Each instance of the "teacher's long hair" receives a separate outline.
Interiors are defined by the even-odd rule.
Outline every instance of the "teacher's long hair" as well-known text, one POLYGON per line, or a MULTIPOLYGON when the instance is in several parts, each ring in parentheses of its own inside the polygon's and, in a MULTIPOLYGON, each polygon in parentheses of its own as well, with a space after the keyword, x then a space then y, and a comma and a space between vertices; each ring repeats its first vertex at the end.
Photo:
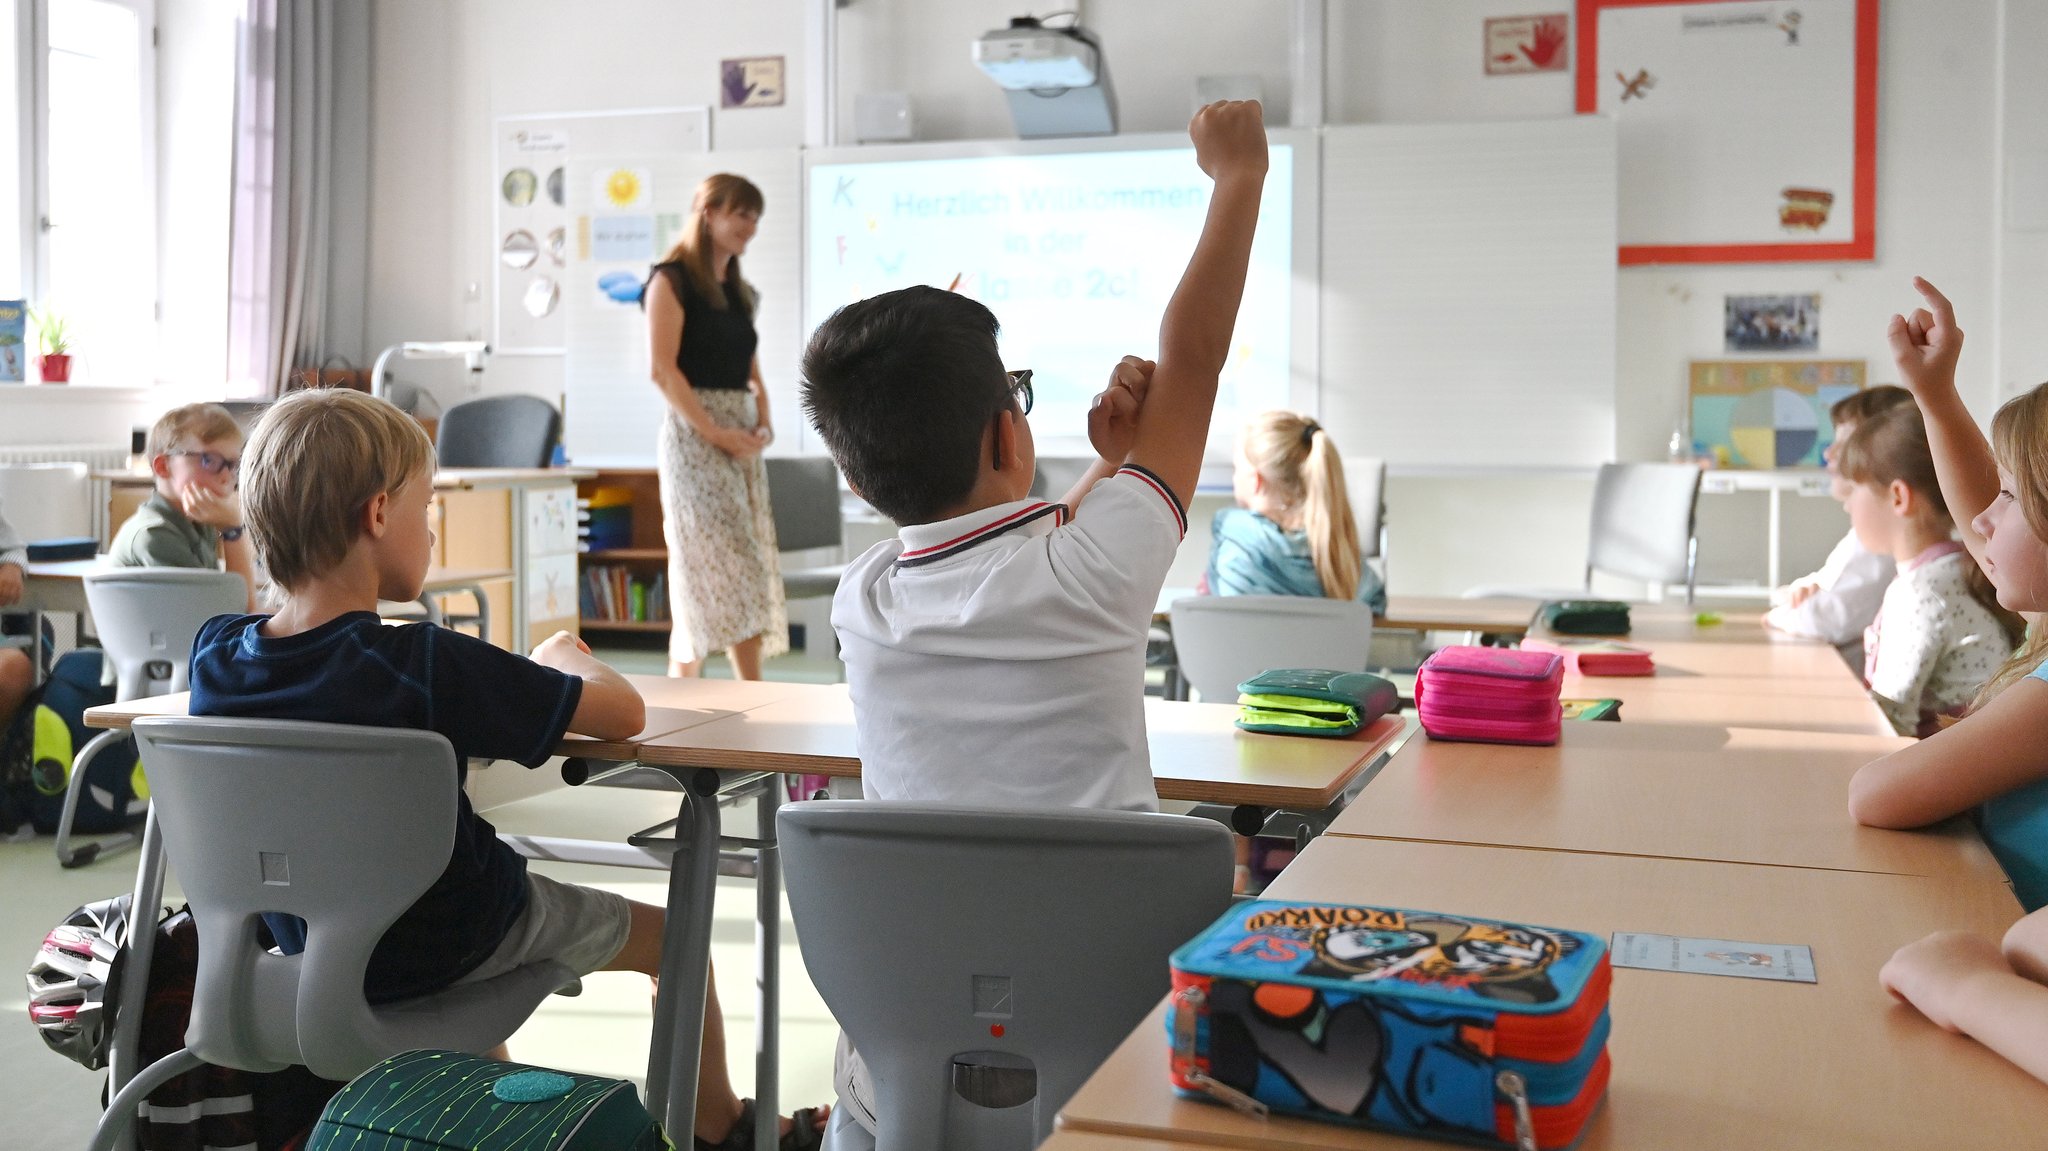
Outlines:
MULTIPOLYGON (((727 172, 706 177, 698 186, 683 234, 667 255, 664 262, 678 263, 685 269, 697 293, 715 310, 726 310, 728 297, 713 272, 708 213, 714 210, 751 211, 758 215, 764 210, 764 198, 758 187, 743 177, 727 172)), ((729 273, 731 280, 740 286, 741 297, 750 312, 755 300, 754 292, 741 275, 739 259, 736 255, 731 262, 729 273)))

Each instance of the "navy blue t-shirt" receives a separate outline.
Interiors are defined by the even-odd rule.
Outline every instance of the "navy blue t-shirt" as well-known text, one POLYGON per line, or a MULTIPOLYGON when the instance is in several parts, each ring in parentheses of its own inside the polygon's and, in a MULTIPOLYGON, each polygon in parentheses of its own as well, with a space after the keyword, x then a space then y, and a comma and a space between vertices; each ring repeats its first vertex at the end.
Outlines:
MULTIPOLYGON (((258 632, 267 615, 217 616, 200 628, 191 659, 191 714, 359 724, 432 730, 448 738, 465 775, 468 758, 507 759, 534 768, 549 758, 576 710, 584 681, 467 635, 429 624, 385 626, 373 612, 355 612, 289 638, 266 638, 258 632)), ((431 888, 387 931, 371 957, 364 988, 371 1002, 388 1002, 438 991, 478 967, 500 944, 526 904, 525 860, 497 839, 495 829, 474 811, 465 793, 459 797, 456 832, 449 866, 431 888)), ((281 946, 289 953, 303 948, 303 923, 288 916, 266 916, 281 946)))

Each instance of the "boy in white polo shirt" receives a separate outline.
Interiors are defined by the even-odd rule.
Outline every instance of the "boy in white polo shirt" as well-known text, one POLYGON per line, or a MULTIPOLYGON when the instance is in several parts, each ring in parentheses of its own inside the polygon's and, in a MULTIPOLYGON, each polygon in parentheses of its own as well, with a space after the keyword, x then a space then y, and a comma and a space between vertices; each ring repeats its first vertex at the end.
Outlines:
MULTIPOLYGON (((1186 522, 1243 287, 1267 162, 1266 139, 1257 102, 1224 102, 1204 107, 1189 125, 1199 167, 1215 182, 1202 235, 1161 321, 1157 364, 1126 357, 1089 411, 1089 439, 1101 458, 1059 505, 1028 498, 1035 471, 1028 372, 1006 373, 997 349, 995 317, 977 301, 932 288, 907 288, 846 306, 819 327, 803 358, 803 406, 853 489, 901 526, 900 536, 869 549, 843 575, 832 613, 848 672, 867 798, 985 805, 1156 809, 1142 705, 1146 629, 1186 522)), ((839 1060, 842 1109, 873 1131, 873 1116, 857 1056, 839 1060)))

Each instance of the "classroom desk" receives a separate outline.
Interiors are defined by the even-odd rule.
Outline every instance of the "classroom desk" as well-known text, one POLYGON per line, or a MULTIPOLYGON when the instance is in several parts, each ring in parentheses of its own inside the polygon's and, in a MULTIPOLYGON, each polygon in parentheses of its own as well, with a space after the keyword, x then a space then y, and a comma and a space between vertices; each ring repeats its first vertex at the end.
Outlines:
POLYGON ((103 563, 98 559, 61 561, 30 561, 25 572, 23 606, 46 612, 76 613, 84 621, 89 614, 84 595, 82 578, 85 574, 102 569, 103 563))
MULTIPOLYGON (((1147 699, 1145 705, 1155 787, 1161 799, 1314 811, 1329 807, 1403 730, 1398 717, 1384 717, 1352 739, 1330 740, 1243 733, 1234 728, 1237 706, 1147 699)), ((641 762, 665 767, 760 771, 850 777, 860 775, 852 703, 845 685, 778 684, 783 697, 720 721, 649 740, 640 750, 641 762)))
MULTIPOLYGON (((469 594, 475 599, 478 634, 487 639, 491 634, 490 600, 486 593, 486 585, 512 579, 513 574, 509 569, 438 567, 430 567, 424 579, 417 605, 425 611, 429 621, 446 627, 447 614, 442 604, 442 597, 449 594, 469 594)), ((386 606, 401 612, 406 605, 379 603, 380 614, 394 614, 386 606)))
MULTIPOLYGON (((1961 928, 1995 936, 2022 914, 2011 893, 2000 885, 1951 883, 1911 876, 1327 837, 1316 839, 1266 893, 1268 898, 1335 901, 1451 911, 1606 933, 1621 930, 1812 946, 1820 982, 1803 985, 1617 968, 1613 986, 1612 1084, 1582 1147, 1685 1151, 1736 1147, 1902 1149, 2039 1146, 2048 1124, 2048 1088, 1971 1040, 1945 1032, 1882 992, 1875 973, 1896 948, 1940 928, 1961 928)), ((1062 1128, 1266 1151, 1441 1147, 1343 1127, 1278 1117, 1262 1122, 1209 1102, 1178 1099, 1168 1085, 1163 1005, 1148 1017, 1062 1110, 1062 1128)))
POLYGON ((1191 1151, 1191 1144, 1171 1143, 1150 1139, 1130 1139, 1076 1130, 1061 1130, 1038 1147, 1038 1151, 1191 1151))
MULTIPOLYGON (((1541 606, 1538 600, 1510 597, 1469 598, 1401 595, 1389 596, 1387 611, 1374 619, 1374 627, 1405 631, 1435 631, 1480 632, 1518 637, 1529 630, 1534 613, 1541 606)), ((1172 604, 1177 600, 1198 595, 1197 589, 1188 587, 1163 588, 1155 605, 1154 622, 1170 622, 1172 604)))
POLYGON ((1641 724, 1624 721, 1567 723, 1556 746, 1536 747, 1410 739, 1327 830, 1329 834, 1926 876, 1962 883, 2005 883, 2004 873, 1974 830, 1959 818, 1932 830, 1905 832, 1857 826, 1846 813, 1847 780, 1867 761, 1913 742, 1909 739, 1719 726, 1641 724))

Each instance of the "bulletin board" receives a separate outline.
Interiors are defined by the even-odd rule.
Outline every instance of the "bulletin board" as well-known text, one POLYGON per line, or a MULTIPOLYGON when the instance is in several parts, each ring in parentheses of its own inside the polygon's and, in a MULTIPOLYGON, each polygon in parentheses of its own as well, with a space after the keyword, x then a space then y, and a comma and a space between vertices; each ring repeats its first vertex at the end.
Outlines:
POLYGON ((1702 360, 1689 363, 1690 426, 1695 456, 1724 468, 1770 469, 1820 466, 1834 429, 1829 413, 1834 404, 1867 386, 1867 365, 1863 360, 1702 360))
POLYGON ((1878 0, 1577 0, 1577 110, 1612 115, 1617 122, 1621 187, 1618 224, 1620 264, 1871 260, 1875 255, 1878 0))
POLYGON ((563 355, 567 341, 566 298, 572 249, 577 241, 578 221, 571 204, 579 198, 570 184, 583 157, 620 153, 703 153, 710 148, 709 109, 702 107, 670 107, 611 111, 502 116, 496 120, 494 164, 491 172, 493 277, 491 346, 496 354, 563 355))

